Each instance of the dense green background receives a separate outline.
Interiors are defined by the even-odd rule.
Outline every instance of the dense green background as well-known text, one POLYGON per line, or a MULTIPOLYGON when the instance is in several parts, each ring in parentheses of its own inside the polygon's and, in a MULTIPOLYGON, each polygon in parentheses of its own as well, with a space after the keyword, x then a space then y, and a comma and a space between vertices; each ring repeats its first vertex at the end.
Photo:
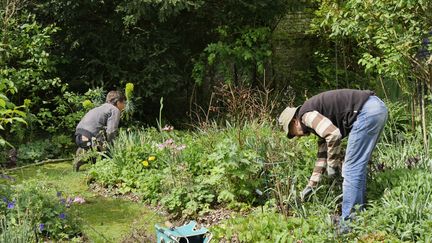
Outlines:
MULTIPOLYGON (((159 111, 159 99, 164 96, 165 114, 173 123, 194 122, 192 114, 208 106, 213 87, 221 82, 239 86, 249 85, 256 88, 288 93, 290 100, 294 99, 298 102, 322 90, 337 88, 358 88, 375 90, 380 96, 394 99, 411 98, 427 94, 430 87, 430 66, 426 62, 431 26, 431 4, 427 1, 380 1, 376 3, 351 0, 345 3, 334 1, 302 1, 295 3, 286 0, 234 1, 194 1, 190 0, 168 1, 147 0, 125 1, 118 0, 98 1, 47 1, 3 0, 1 10, 1 27, 0 72, 2 100, 8 100, 8 108, 17 105, 26 105, 21 110, 28 113, 27 124, 31 131, 47 130, 51 133, 71 129, 79 116, 73 117, 69 115, 82 109, 78 104, 90 97, 80 97, 89 90, 96 90, 102 93, 112 89, 122 89, 127 82, 134 83, 134 120, 153 125, 159 111)), ((1 117, 21 117, 25 114, 5 114, 1 117)))

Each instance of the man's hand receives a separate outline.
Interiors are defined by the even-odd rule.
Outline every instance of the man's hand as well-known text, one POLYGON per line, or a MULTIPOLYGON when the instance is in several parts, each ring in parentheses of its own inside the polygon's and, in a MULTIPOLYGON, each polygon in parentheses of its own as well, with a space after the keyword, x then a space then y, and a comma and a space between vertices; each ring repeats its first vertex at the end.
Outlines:
POLYGON ((301 193, 300 198, 301 196, 301 201, 307 201, 309 200, 309 196, 312 194, 313 190, 314 189, 310 186, 307 186, 301 193))
POLYGON ((328 166, 327 169, 328 178, 332 180, 336 179, 338 177, 339 173, 339 169, 338 167, 334 167, 328 166))

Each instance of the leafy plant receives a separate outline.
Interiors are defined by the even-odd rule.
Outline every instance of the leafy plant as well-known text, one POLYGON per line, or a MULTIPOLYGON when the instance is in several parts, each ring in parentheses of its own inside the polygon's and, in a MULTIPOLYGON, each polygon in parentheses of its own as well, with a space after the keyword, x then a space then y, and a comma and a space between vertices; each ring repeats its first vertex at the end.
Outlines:
POLYGON ((235 216, 231 219, 227 220, 212 228, 212 231, 216 240, 220 240, 231 241, 236 240, 242 242, 278 242, 282 243, 287 242, 312 241, 317 241, 324 240, 328 242, 336 242, 336 238, 334 234, 325 232, 331 232, 331 226, 329 221, 325 218, 320 218, 315 216, 307 219, 297 218, 293 217, 287 218, 267 208, 266 211, 257 210, 251 214, 245 217, 239 216, 235 216))
POLYGON ((71 239, 80 235, 80 231, 79 224, 72 214, 74 214, 70 207, 73 201, 70 199, 63 198, 62 194, 40 182, 34 181, 27 181, 22 184, 16 185, 10 188, 3 188, 0 192, 2 201, 0 203, 0 215, 6 223, 3 227, 7 227, 7 232, 15 229, 20 230, 23 234, 27 232, 27 227, 31 227, 35 237, 57 239, 71 239), (5 194, 6 190, 10 193, 5 194))
POLYGON ((426 241, 432 237, 430 230, 431 224, 432 206, 430 199, 432 195, 431 186, 432 177, 429 171, 420 170, 412 171, 402 171, 388 171, 378 176, 377 182, 374 186, 379 185, 384 188, 382 197, 370 203, 370 208, 360 215, 359 220, 361 224, 357 225, 357 229, 361 232, 370 232, 383 231, 396 236, 403 241, 426 241))
POLYGON ((48 159, 70 157, 72 152, 75 147, 70 136, 64 135, 57 135, 50 138, 32 141, 22 144, 17 147, 17 161, 19 165, 31 163, 48 159))
POLYGON ((0 242, 18 242, 22 243, 27 242, 34 242, 35 240, 35 235, 33 231, 33 227, 29 224, 29 222, 26 218, 22 219, 22 221, 15 225, 9 223, 6 218, 0 218, 0 242))
MULTIPOLYGON (((295 149, 289 148, 290 144, 281 132, 274 132, 267 123, 248 123, 240 127, 231 126, 222 130, 216 126, 203 130, 190 133, 175 131, 168 127, 164 128, 159 132, 155 129, 148 129, 131 132, 121 131, 119 136, 110 148, 110 157, 97 162, 90 171, 91 176, 98 182, 109 187, 117 187, 121 193, 133 192, 141 195, 144 201, 155 203, 159 202, 174 215, 185 216, 203 213, 218 205, 226 205, 237 208, 246 208, 264 203, 256 191, 265 191, 272 187, 274 182, 271 176, 263 176, 269 173, 274 173, 270 166, 290 168, 282 171, 288 171, 292 172, 294 168, 302 169, 304 174, 308 175, 311 171, 306 167, 314 163, 312 158, 306 163, 298 163, 298 166, 294 166, 296 160, 293 156, 295 149)), ((307 183, 305 175, 303 185, 307 183)), ((314 156, 314 152, 307 155, 314 156)))
MULTIPOLYGON (((26 121, 23 119, 26 117, 26 113, 22 111, 23 106, 17 106, 11 102, 6 95, 7 93, 14 94, 17 90, 13 83, 9 81, 1 79, 0 84, 0 130, 4 130, 7 125, 19 123, 26 124, 26 121)), ((6 141, 1 135, 0 138, 0 147, 7 145, 11 146, 11 144, 6 141)))
POLYGON ((208 73, 215 73, 215 75, 221 75, 226 83, 230 83, 239 84, 250 80, 255 83, 258 75, 263 75, 267 63, 272 53, 269 42, 270 34, 270 29, 265 27, 257 28, 253 28, 240 30, 241 33, 237 35, 230 32, 238 33, 238 30, 231 29, 227 26, 221 26, 216 30, 222 40, 215 43, 211 43, 205 48, 200 61, 195 64, 193 72, 193 76, 198 83, 202 83, 208 73), (214 72, 206 70, 210 68, 214 72))

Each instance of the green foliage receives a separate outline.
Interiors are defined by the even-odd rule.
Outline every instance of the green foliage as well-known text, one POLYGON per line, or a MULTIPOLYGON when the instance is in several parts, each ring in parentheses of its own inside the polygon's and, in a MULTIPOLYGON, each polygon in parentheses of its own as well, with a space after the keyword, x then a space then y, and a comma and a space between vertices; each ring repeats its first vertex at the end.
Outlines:
POLYGON ((258 155, 253 146, 246 146, 242 148, 238 141, 232 140, 232 138, 226 138, 219 141, 214 148, 214 151, 208 155, 208 162, 215 166, 211 169, 211 174, 215 181, 219 181, 219 185, 218 189, 219 193, 218 200, 221 202, 226 202, 247 201, 253 199, 253 194, 256 188, 263 186, 263 179, 259 177, 259 173, 263 168, 262 158, 258 155))
MULTIPOLYGON (((50 56, 49 50, 53 44, 51 37, 58 29, 53 25, 42 26, 36 19, 36 15, 30 13, 26 10, 16 12, 14 8, 23 8, 26 6, 25 2, 17 1, 9 2, 4 6, 6 11, 1 11, 0 16, 0 23, 2 31, 0 33, 0 105, 1 118, 0 129, 6 130, 7 134, 16 133, 17 131, 27 129, 23 126, 26 122, 32 129, 30 122, 34 121, 35 117, 30 112, 38 113, 43 102, 48 101, 54 96, 58 94, 63 86, 60 79, 53 74, 55 71, 56 60, 50 56), (2 127, 7 123, 12 123, 12 121, 19 121, 8 128, 2 127), (17 107, 13 104, 24 102, 26 105, 17 107), (31 98, 31 102, 26 98, 31 98), (37 104, 32 106, 30 103, 37 104)), ((18 137, 24 138, 23 132, 17 132, 18 137)), ((0 143, 5 143, 1 138, 0 143)))
POLYGON ((425 242, 431 239, 432 235, 430 229, 432 225, 431 217, 432 215, 432 207, 431 200, 432 192, 431 188, 432 176, 430 172, 425 170, 405 171, 400 170, 398 171, 387 171, 377 176, 377 185, 384 184, 382 187, 386 188, 382 193, 382 197, 370 203, 370 208, 362 214, 359 220, 362 223, 356 226, 359 231, 371 233, 377 231, 386 232, 394 235, 402 241, 425 242))
POLYGON ((26 218, 22 219, 22 222, 20 222, 16 225, 11 224, 4 218, 0 218, 0 242, 17 242, 21 243, 28 242, 35 242, 35 239, 32 226, 30 225, 28 220, 26 218))
POLYGON ((314 216, 307 219, 297 218, 293 217, 287 218, 276 212, 266 209, 265 213, 257 210, 251 214, 244 217, 238 216, 223 222, 223 223, 212 228, 212 231, 216 240, 223 240, 231 241, 236 239, 240 242, 279 242, 279 243, 304 241, 309 242, 323 241, 330 242, 335 242, 336 236, 331 233, 331 224, 327 218, 321 218, 314 216))
POLYGON ((196 82, 202 83, 209 73, 217 76, 221 75, 226 83, 239 83, 240 81, 249 82, 255 82, 258 75, 263 75, 266 66, 272 53, 270 42, 270 29, 266 27, 245 29, 242 30, 232 29, 227 26, 222 26, 217 29, 220 40, 217 42, 208 44, 203 53, 200 61, 196 63, 192 74, 196 82), (239 32, 241 34, 235 34, 239 32))
POLYGON ((71 154, 75 148, 75 144, 73 142, 71 137, 66 135, 57 135, 47 139, 41 139, 33 141, 28 142, 17 146, 17 159, 18 165, 33 163, 47 159, 59 158, 66 157, 71 157, 71 154))
POLYGON ((320 5, 313 26, 317 31, 326 33, 333 39, 345 38, 355 42, 357 46, 358 62, 367 72, 375 74, 398 83, 405 92, 409 92, 411 88, 410 78, 416 77, 423 72, 422 64, 415 58, 419 51, 423 38, 427 37, 427 33, 431 30, 432 26, 430 15, 432 7, 430 1, 413 1, 409 0, 397 1, 367 1, 351 0, 346 2, 328 1, 319 1, 320 5))
POLYGON ((17 153, 18 163, 22 164, 31 163, 45 159, 53 158, 53 156, 50 152, 49 150, 52 145, 49 140, 39 140, 41 141, 30 142, 25 144, 19 145, 17 153))
MULTIPOLYGON (((220 204, 238 208, 248 207, 261 203, 256 193, 257 189, 263 191, 269 188, 272 182, 264 174, 271 173, 278 165, 273 168, 266 168, 264 163, 281 162, 282 168, 292 168, 294 163, 288 163, 292 161, 297 161, 293 156, 294 152, 289 143, 282 133, 273 131, 269 125, 253 123, 238 127, 232 127, 222 130, 216 127, 203 131, 198 131, 194 133, 183 133, 175 131, 165 131, 159 132, 153 129, 127 133, 122 131, 110 149, 111 158, 107 158, 97 162, 89 173, 99 182, 108 186, 117 186, 122 193, 135 192, 141 195, 144 201, 151 202, 159 202, 175 215, 180 216, 192 215, 200 212, 204 213, 209 209, 220 204)), ((313 159, 307 159, 303 157, 309 163, 298 163, 298 167, 305 169, 308 164, 313 163, 313 159)), ((302 186, 308 181, 305 180, 302 186)))
POLYGON ((164 1, 152 0, 143 2, 143 1, 136 0, 132 1, 122 2, 117 8, 117 10, 125 13, 125 17, 123 19, 126 25, 136 25, 140 19, 145 18, 149 15, 155 15, 154 11, 149 10, 156 10, 157 16, 160 21, 164 22, 169 18, 178 15, 183 11, 188 11, 202 7, 205 2, 204 0, 198 0, 200 1, 192 0, 168 1, 164 1))
POLYGON ((10 187, 3 185, 0 189, 0 193, 2 200, 0 203, 0 216, 6 224, 7 231, 17 229, 21 229, 23 233, 26 233, 26 227, 30 226, 37 237, 54 239, 70 239, 77 236, 80 232, 78 221, 74 219, 73 212, 70 208, 72 204, 72 199, 65 199, 60 193, 40 182, 36 181, 28 181, 21 184, 10 187))
POLYGON ((6 19, 7 15, 2 17, 3 30, 0 34, 1 45, 0 54, 0 78, 3 83, 9 83, 14 85, 19 92, 19 96, 14 97, 14 101, 22 101, 24 97, 30 97, 35 103, 39 104, 56 95, 63 86, 60 79, 53 74, 55 70, 56 60, 50 56, 49 48, 53 45, 51 37, 58 29, 53 25, 43 26, 36 21, 36 15, 23 11, 11 18, 6 19))
MULTIPOLYGON (((76 2, 51 0, 33 5, 30 10, 47 25, 54 24, 60 29, 52 36, 57 46, 52 48, 51 56, 61 59, 55 67, 61 80, 68 84, 71 91, 80 92, 92 87, 117 88, 128 82, 134 83, 134 100, 141 98, 146 102, 135 102, 135 116, 150 122, 155 122, 152 118, 160 97, 176 97, 169 102, 176 103, 167 114, 184 114, 191 90, 195 84, 193 76, 205 80, 212 77, 211 68, 207 68, 207 56, 217 54, 215 69, 223 69, 224 64, 236 64, 242 79, 255 75, 255 79, 262 75, 270 54, 269 35, 288 4, 287 0, 263 0, 248 2, 230 0, 225 2, 180 0, 180 1, 119 1, 95 2, 90 1, 76 2), (195 64, 202 63, 202 72, 195 64), (218 34, 223 30, 229 36, 218 34)), ((229 74, 233 69, 226 69, 216 75, 229 74)))
MULTIPOLYGON (((14 93, 16 90, 12 83, 6 81, 0 80, 0 131, 6 129, 4 128, 8 125, 18 124, 16 123, 26 124, 26 121, 23 119, 26 117, 26 113, 22 111, 23 106, 17 106, 10 102, 6 95, 6 92, 14 93)), ((0 135, 0 147, 4 147, 6 144, 12 146, 0 135)))

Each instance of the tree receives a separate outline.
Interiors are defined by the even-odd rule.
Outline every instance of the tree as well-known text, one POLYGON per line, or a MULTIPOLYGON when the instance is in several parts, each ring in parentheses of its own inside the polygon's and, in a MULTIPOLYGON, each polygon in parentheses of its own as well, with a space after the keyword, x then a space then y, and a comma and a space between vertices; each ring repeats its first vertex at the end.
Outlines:
POLYGON ((432 91, 431 63, 429 39, 432 35, 432 2, 427 0, 392 0, 388 1, 382 0, 375 1, 351 0, 345 1, 321 0, 319 9, 316 14, 315 27, 335 40, 339 38, 350 38, 356 42, 359 53, 358 63, 363 66, 365 71, 372 76, 381 84, 383 93, 387 93, 387 87, 389 83, 395 82, 398 86, 408 97, 412 97, 414 115, 415 111, 415 106, 419 105, 425 145, 427 148, 426 125, 424 99, 426 88, 432 91))

